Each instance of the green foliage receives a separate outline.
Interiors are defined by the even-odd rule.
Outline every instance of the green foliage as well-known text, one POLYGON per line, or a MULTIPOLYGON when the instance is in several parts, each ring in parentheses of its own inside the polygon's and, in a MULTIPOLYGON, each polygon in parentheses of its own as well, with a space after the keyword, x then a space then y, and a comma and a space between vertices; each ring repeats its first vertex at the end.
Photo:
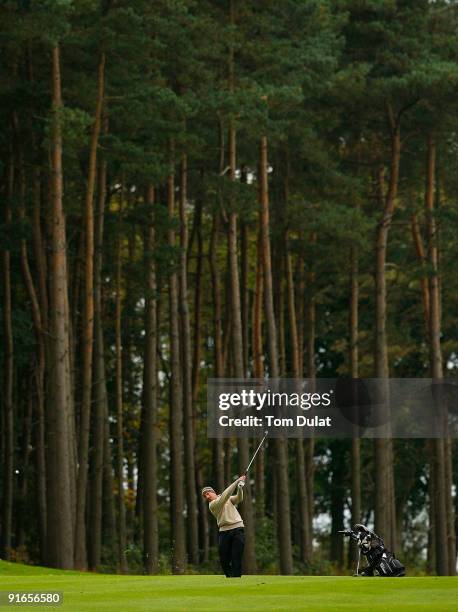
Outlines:
POLYGON ((256 559, 259 570, 259 573, 273 574, 278 573, 278 549, 275 542, 272 537, 275 526, 271 518, 264 517, 256 522, 256 559))

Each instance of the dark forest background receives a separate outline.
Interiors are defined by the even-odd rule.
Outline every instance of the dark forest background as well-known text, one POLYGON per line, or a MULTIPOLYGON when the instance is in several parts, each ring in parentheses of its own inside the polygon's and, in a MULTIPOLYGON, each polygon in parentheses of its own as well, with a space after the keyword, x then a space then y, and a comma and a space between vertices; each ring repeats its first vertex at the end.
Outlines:
MULTIPOLYGON (((1 557, 57 567, 127 572, 218 572, 215 525, 199 493, 205 483, 221 490, 245 467, 257 441, 206 438, 206 381, 208 377, 453 377, 458 366, 458 96, 457 3, 443 0, 197 0, 4 0, 0 6, 1 329, 0 334, 1 434, 0 439, 1 557)), ((458 451, 454 440, 270 440, 256 462, 242 508, 247 531, 245 561, 247 573, 345 573, 354 560, 337 531, 358 521, 373 525, 413 573, 455 574, 456 562, 458 451)))

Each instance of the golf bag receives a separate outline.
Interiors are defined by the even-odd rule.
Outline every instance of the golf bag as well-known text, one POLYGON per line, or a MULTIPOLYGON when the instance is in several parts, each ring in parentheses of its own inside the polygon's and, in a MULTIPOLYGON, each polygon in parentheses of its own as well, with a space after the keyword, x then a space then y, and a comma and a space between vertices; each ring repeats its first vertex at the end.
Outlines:
POLYGON ((392 552, 387 549, 382 538, 368 529, 364 525, 356 524, 352 530, 340 532, 355 541, 359 548, 359 552, 358 563, 355 576, 368 576, 397 577, 405 576, 405 568, 392 552), (359 566, 361 553, 365 556, 367 563, 366 567, 360 570, 359 566))

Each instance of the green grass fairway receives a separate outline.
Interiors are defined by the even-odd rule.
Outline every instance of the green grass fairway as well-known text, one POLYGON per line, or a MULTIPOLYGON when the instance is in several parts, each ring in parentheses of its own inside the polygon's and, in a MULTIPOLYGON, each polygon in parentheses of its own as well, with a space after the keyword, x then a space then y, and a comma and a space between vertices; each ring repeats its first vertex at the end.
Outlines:
POLYGON ((0 562, 0 590, 40 591, 55 590, 64 592, 64 604, 60 609, 73 611, 96 610, 143 611, 212 612, 216 610, 277 611, 311 611, 358 610, 453 611, 458 610, 458 578, 430 577, 392 579, 371 578, 329 577, 246 576, 239 580, 210 575, 174 576, 160 576, 154 577, 106 575, 61 571, 0 562))

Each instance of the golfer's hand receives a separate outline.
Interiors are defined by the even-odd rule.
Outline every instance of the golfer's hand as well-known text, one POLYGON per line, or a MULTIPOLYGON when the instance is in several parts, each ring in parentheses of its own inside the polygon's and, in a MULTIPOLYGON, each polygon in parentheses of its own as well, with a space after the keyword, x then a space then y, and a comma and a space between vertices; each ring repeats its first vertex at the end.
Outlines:
POLYGON ((246 475, 243 475, 239 477, 239 485, 242 481, 244 483, 246 479, 246 475))

